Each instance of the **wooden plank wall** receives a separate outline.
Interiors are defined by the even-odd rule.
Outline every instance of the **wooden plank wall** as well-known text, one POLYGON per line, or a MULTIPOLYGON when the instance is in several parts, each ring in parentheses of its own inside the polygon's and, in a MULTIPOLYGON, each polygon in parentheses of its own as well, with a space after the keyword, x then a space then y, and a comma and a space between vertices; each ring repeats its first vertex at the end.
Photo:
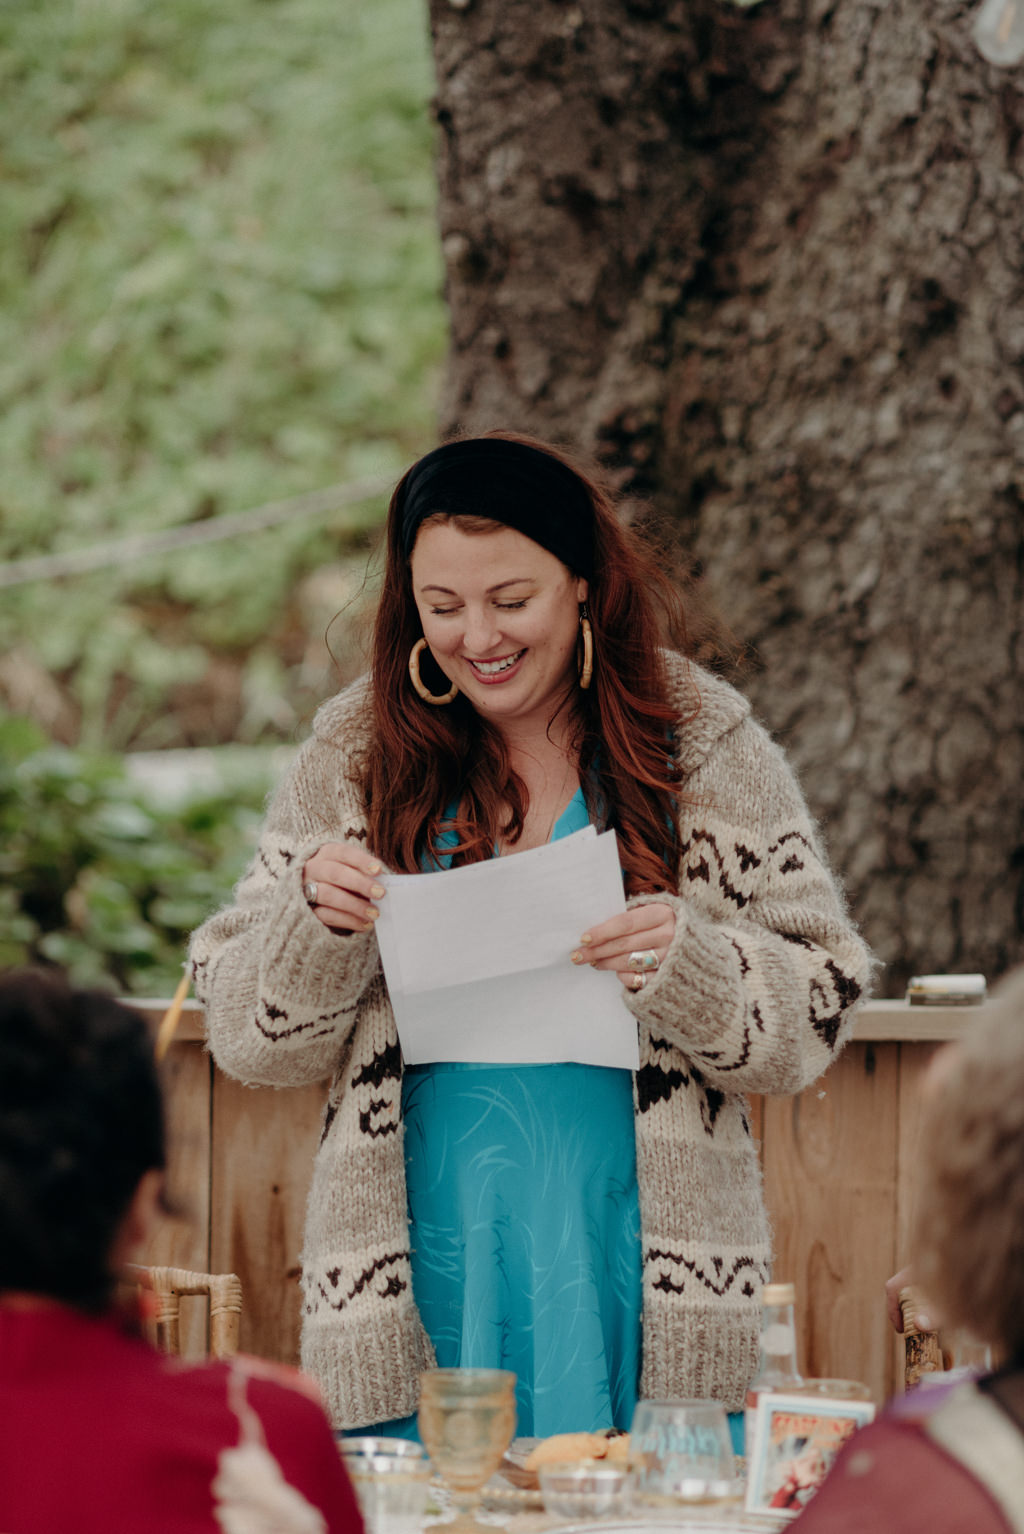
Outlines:
POLYGON ((244 1304, 240 1337, 241 1349, 258 1355, 296 1363, 298 1356, 300 1309, 299 1273, 305 1205, 318 1138, 324 1090, 319 1087, 283 1090, 247 1088, 215 1071, 213 1089, 213 1156, 211 1174, 211 1271, 235 1271, 243 1283, 244 1304))
MULTIPOLYGON (((212 1156, 211 1115, 211 1092, 215 1069, 209 1056, 199 1044, 182 1042, 174 1044, 161 1068, 167 1120, 169 1157, 167 1188, 170 1203, 176 1207, 177 1217, 163 1221, 144 1259, 151 1264, 181 1267, 201 1272, 210 1270, 210 1172, 212 1156)), ((186 1356, 200 1356, 205 1352, 208 1320, 205 1299, 184 1299, 180 1307, 181 1349, 186 1356)))
POLYGON ((825 1078, 797 1097, 765 1099, 763 1153, 766 1200, 775 1228, 774 1277, 795 1281, 800 1315, 800 1356, 802 1372, 812 1376, 866 1380, 879 1402, 893 1392, 892 1347, 884 1310, 884 1282, 896 1269, 897 1190, 900 1180, 898 1121, 900 1054, 903 1045, 854 1044, 825 1078))
MULTIPOLYGON (((761 1144, 766 1200, 775 1232, 775 1278, 797 1284, 800 1363, 808 1375, 866 1380, 879 1403, 899 1388, 901 1350, 885 1319, 884 1280, 906 1260, 912 1177, 917 1151, 920 1077, 937 1046, 931 1039, 888 1038, 884 1027, 861 1031, 884 1035, 853 1042, 827 1076, 796 1098, 753 1099, 752 1124, 761 1144)), ((201 1019, 192 1009, 164 1065, 172 1143, 171 1190, 190 1210, 190 1219, 164 1225, 147 1259, 239 1274, 245 1297, 242 1348, 269 1358, 297 1361, 300 1300, 298 1281, 304 1209, 323 1100, 322 1088, 247 1090, 215 1070, 201 1043, 201 1019)), ((187 1333, 190 1350, 202 1347, 201 1315, 187 1333)))

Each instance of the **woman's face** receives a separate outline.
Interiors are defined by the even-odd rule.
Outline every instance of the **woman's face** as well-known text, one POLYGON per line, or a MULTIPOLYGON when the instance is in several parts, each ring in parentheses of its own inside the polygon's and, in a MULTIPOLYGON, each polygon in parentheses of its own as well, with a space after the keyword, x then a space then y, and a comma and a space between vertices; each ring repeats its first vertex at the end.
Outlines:
POLYGON ((466 533, 449 523, 430 523, 420 529, 411 557, 412 587, 425 638, 436 661, 479 713, 498 725, 535 720, 545 726, 576 676, 579 604, 587 598, 587 581, 574 577, 558 558, 518 531, 505 527, 482 533, 466 533))

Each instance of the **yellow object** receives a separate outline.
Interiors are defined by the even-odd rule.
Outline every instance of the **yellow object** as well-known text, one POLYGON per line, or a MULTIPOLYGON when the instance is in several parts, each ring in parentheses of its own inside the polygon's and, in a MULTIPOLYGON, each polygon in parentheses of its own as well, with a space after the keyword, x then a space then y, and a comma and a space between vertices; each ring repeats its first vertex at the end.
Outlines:
POLYGON ((553 1435, 537 1444, 524 1461, 524 1469, 534 1471, 544 1465, 601 1459, 622 1460, 628 1459, 630 1438, 628 1433, 620 1433, 613 1436, 603 1432, 577 1432, 553 1435))
POLYGON ((187 969, 180 981, 170 1005, 159 1026, 155 1046, 155 1058, 158 1063, 164 1059, 173 1039, 190 986, 190 976, 187 969))

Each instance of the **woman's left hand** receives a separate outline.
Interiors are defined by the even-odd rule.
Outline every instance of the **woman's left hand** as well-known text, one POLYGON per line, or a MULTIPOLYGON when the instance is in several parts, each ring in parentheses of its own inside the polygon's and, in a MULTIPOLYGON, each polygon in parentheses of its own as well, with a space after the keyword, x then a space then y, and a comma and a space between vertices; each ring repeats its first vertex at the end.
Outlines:
POLYGON ((580 946, 571 956, 575 964, 589 964, 596 969, 616 971, 625 987, 632 992, 642 989, 646 979, 664 960, 675 932, 676 918, 672 907, 658 900, 635 907, 590 929, 582 935, 580 946))

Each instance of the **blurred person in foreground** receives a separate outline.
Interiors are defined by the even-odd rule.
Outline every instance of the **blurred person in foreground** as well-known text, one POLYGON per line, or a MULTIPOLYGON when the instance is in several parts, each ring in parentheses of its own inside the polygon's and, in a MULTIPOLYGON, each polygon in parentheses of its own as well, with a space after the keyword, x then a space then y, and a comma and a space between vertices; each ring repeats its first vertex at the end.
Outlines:
MULTIPOLYGON (((330 1082, 305 1223, 302 1361, 321 1384, 336 1426, 415 1435, 419 1372, 431 1365, 500 1367, 517 1373, 518 1432, 525 1437, 628 1426, 638 1397, 715 1397, 737 1414, 757 1364, 761 1289, 769 1274, 770 1244, 746 1093, 796 1093, 828 1068, 845 1041, 871 969, 790 766, 737 691, 693 662, 677 589, 639 530, 625 523, 596 474, 547 444, 501 432, 444 443, 407 470, 390 501, 371 673, 326 704, 272 803, 257 852, 231 903, 192 936, 193 972, 214 1059, 223 1070, 254 1086, 330 1082), (518 1062, 480 1006, 478 1057, 405 1063, 374 931, 389 873, 416 875, 515 855, 591 827, 614 831, 627 909, 585 929, 582 918, 561 962, 594 967, 639 1041, 638 1071, 563 1058, 518 1062)), ((535 1010, 557 1042, 560 1004, 538 993, 535 1010)))
POLYGON ((296 1372, 252 1358, 195 1364, 160 1355, 139 1335, 139 1317, 118 1310, 115 1293, 118 1272, 148 1237, 163 1207, 164 1131, 161 1099, 150 1036, 142 1018, 105 994, 72 989, 57 971, 18 971, 0 975, 0 1531, 11 1534, 210 1534, 362 1534, 361 1517, 314 1387, 296 1372))
POLYGON ((924 1384, 891 1404, 881 1417, 850 1439, 814 1500, 796 1522, 801 1534, 860 1534, 868 1528, 894 1534, 1003 1534, 1024 1529, 1024 970, 1019 970, 995 993, 996 1007, 987 1018, 971 1022, 962 1040, 937 1054, 928 1078, 925 1122, 918 1153, 918 1191, 913 1242, 913 1277, 931 1313, 960 1328, 1006 1361, 992 1373, 924 1384))

